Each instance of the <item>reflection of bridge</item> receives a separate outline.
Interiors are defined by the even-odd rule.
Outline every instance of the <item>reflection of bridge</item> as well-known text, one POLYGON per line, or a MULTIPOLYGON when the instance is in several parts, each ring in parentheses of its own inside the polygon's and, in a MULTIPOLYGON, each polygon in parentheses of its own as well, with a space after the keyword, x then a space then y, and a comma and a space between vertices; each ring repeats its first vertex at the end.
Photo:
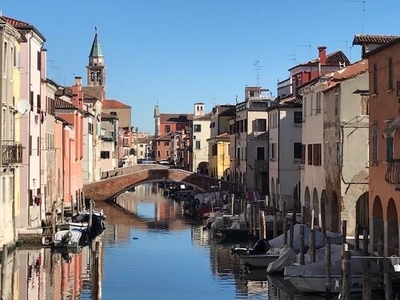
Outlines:
POLYGON ((85 197, 97 201, 103 201, 114 198, 134 186, 140 185, 145 183, 166 181, 179 182, 193 186, 202 191, 209 191, 211 187, 220 184, 221 190, 228 191, 230 190, 230 185, 228 181, 220 181, 219 179, 179 169, 175 169, 160 165, 137 165, 129 167, 122 168, 106 172, 103 177, 104 179, 84 186, 85 197))

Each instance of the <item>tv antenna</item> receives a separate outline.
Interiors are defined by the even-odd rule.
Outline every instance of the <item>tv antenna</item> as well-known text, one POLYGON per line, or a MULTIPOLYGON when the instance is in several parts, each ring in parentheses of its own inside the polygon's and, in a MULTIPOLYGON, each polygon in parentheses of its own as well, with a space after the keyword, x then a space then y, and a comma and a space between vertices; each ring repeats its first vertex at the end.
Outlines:
POLYGON ((290 58, 288 59, 292 61, 295 63, 297 62, 297 54, 296 53, 294 54, 285 55, 290 58))
POLYGON ((362 32, 364 35, 365 23, 365 18, 366 4, 366 0, 346 0, 346 2, 362 3, 363 7, 362 14, 362 32))
POLYGON ((312 45, 310 44, 306 45, 300 45, 299 47, 305 48, 303 47, 308 47, 309 49, 310 55, 312 51, 312 45))
POLYGON ((257 60, 253 62, 253 66, 255 67, 257 80, 257 88, 259 93, 260 83, 259 85, 260 76, 260 72, 263 66, 260 66, 259 63, 260 63, 258 59, 257 60))
POLYGON ((349 46, 349 41, 347 40, 338 40, 334 42, 339 43, 344 43, 345 45, 346 52, 348 52, 349 58, 350 61, 351 59, 351 51, 352 47, 349 46))

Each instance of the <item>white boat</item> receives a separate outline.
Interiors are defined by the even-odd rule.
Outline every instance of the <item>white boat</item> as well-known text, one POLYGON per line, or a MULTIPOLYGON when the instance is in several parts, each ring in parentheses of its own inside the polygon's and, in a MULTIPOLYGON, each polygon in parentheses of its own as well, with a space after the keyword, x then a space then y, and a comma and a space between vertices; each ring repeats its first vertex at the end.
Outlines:
POLYGON ((82 232, 77 230, 62 230, 55 233, 53 244, 54 242, 54 247, 59 248, 78 248, 79 246, 79 242, 82 235, 82 232))
POLYGON ((59 230, 71 230, 86 231, 88 228, 88 223, 84 222, 83 223, 77 222, 65 222, 67 223, 63 223, 59 225, 58 226, 59 230))
POLYGON ((250 265, 254 267, 267 268, 269 264, 273 262, 279 258, 280 254, 279 253, 273 254, 269 253, 267 254, 253 254, 245 255, 241 256, 241 258, 245 263, 250 265))
MULTIPOLYGON (((326 269, 324 260, 318 262, 301 266, 295 266, 285 267, 284 274, 284 279, 288 281, 298 289, 299 291, 309 293, 321 293, 326 291, 326 269)), ((362 292, 363 286, 363 276, 362 259, 369 259, 369 257, 357 256, 351 258, 351 285, 350 292, 355 293, 362 292)), ((342 259, 332 262, 331 269, 331 293, 340 293, 342 288, 341 279, 341 275, 342 259)), ((372 290, 380 289, 379 277, 375 275, 380 273, 380 269, 377 263, 371 259, 371 273, 373 274, 371 277, 371 286, 372 290)))

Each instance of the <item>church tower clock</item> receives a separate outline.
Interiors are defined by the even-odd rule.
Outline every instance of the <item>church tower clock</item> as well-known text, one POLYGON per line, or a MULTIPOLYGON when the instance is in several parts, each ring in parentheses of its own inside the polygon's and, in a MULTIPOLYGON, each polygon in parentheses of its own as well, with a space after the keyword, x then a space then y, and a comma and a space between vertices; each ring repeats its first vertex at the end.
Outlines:
POLYGON ((89 56, 89 64, 87 67, 87 86, 100 86, 105 87, 105 70, 104 57, 100 45, 98 37, 97 28, 95 28, 95 34, 93 42, 89 56))

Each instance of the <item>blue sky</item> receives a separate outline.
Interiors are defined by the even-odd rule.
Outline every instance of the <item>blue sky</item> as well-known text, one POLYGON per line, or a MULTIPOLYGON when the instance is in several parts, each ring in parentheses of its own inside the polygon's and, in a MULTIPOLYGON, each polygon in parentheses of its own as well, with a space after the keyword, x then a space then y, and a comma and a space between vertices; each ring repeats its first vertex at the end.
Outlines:
MULTIPOLYGON (((287 70, 296 63, 316 58, 318 45, 327 45, 328 52, 341 49, 354 61, 359 59, 361 49, 357 46, 346 49, 346 42, 351 46, 354 35, 363 31, 363 2, 348 2, 344 0, 129 0, 102 1, 84 0, 54 1, 11 0, 2 2, 0 9, 4 15, 29 22, 37 27, 47 38, 46 47, 48 51, 48 77, 67 85, 72 83, 74 76, 86 77, 86 67, 89 53, 94 34, 94 26, 98 27, 100 40, 107 67, 107 98, 119 100, 132 106, 132 124, 145 132, 154 132, 153 109, 158 100, 161 113, 192 113, 194 102, 203 101, 208 111, 216 104, 235 103, 236 94, 243 101, 245 85, 257 85, 257 79, 254 61, 260 60, 260 86, 271 89, 276 95, 276 82, 289 76, 287 70)), ((396 29, 400 0, 366 0, 364 33, 375 34, 400 34, 396 29)))

